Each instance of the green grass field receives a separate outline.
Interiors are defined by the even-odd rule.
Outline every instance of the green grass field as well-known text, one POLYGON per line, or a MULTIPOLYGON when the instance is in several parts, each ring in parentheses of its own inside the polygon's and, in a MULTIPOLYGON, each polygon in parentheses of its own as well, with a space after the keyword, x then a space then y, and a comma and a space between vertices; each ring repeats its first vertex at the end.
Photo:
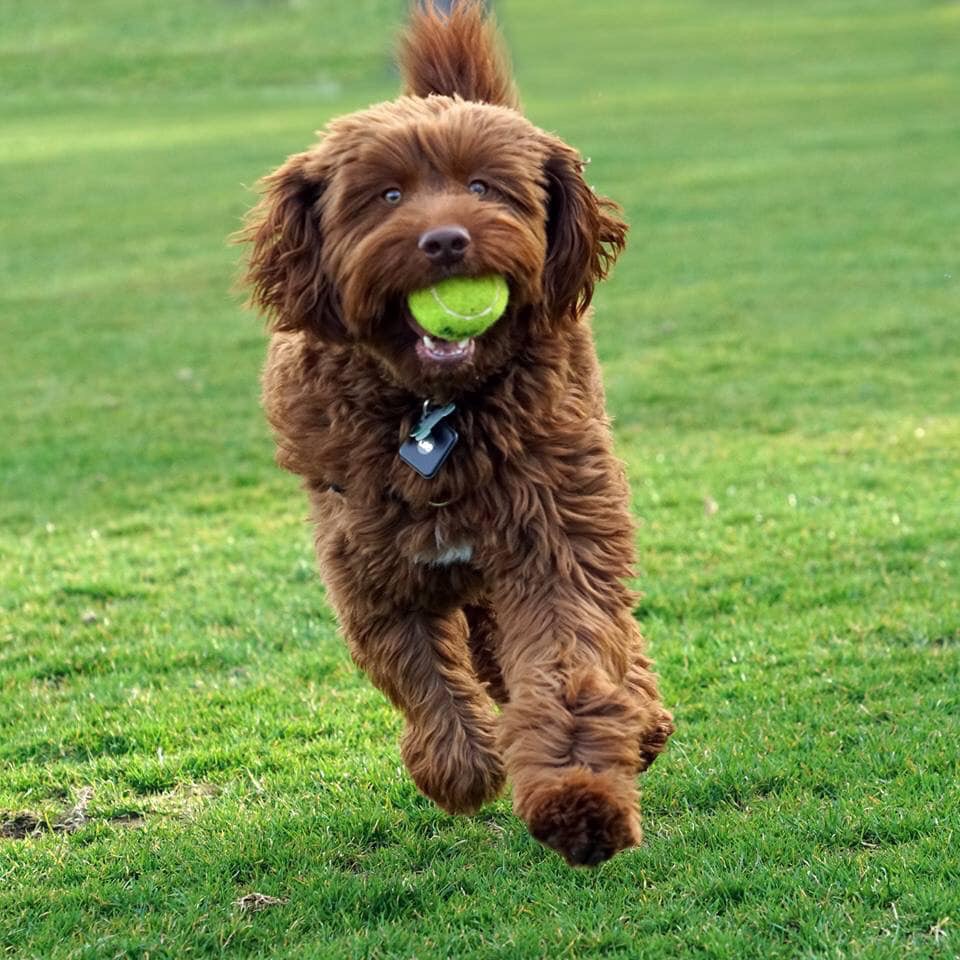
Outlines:
POLYGON ((504 799, 473 818, 450 819, 419 796, 399 765, 399 719, 348 661, 315 573, 298 481, 276 469, 257 398, 263 327, 231 289, 239 254, 225 242, 254 198, 250 187, 330 117, 395 93, 388 53, 402 0, 163 0, 0 0, 0 304, 0 834, 0 950, 5 958, 580 958, 944 958, 960 956, 960 342, 958 236, 960 217, 960 6, 949 2, 609 0, 578 4, 501 0, 528 115, 590 155, 592 182, 623 202, 633 227, 630 248, 597 298, 596 332, 639 525, 641 618, 679 726, 670 749, 643 781, 646 844, 593 872, 573 872, 529 838, 504 799), (254 891, 282 899, 268 910, 244 912, 233 901, 254 891))

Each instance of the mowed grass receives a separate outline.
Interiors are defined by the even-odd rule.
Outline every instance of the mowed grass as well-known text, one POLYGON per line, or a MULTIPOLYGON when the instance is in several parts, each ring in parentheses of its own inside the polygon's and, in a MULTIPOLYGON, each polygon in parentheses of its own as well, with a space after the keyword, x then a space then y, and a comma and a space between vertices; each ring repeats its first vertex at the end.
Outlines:
POLYGON ((0 838, 0 955, 13 957, 630 958, 956 957, 960 952, 960 576, 960 437, 957 224, 960 219, 960 99, 956 55, 960 10, 955 3, 836 0, 754 3, 503 0, 501 8, 529 115, 591 156, 590 179, 627 207, 632 245, 597 298, 596 328, 620 450, 632 475, 643 597, 639 612, 679 726, 669 751, 643 780, 646 844, 593 872, 573 872, 529 838, 504 799, 472 818, 448 818, 418 795, 398 762, 399 719, 349 662, 315 574, 298 482, 278 471, 256 398, 263 329, 231 290, 239 254, 225 242, 254 198, 249 187, 332 116, 395 93, 388 52, 402 4, 385 0, 2 3, 0 322, 0 824, 30 810, 39 826, 26 838, 0 838), (72 833, 53 828, 89 786, 85 823, 72 833), (255 914, 233 905, 253 891, 283 901, 255 914))

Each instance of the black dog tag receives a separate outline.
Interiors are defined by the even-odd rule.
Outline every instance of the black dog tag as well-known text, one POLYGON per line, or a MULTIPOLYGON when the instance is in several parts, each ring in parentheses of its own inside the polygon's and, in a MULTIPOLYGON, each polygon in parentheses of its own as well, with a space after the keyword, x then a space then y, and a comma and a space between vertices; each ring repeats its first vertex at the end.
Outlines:
POLYGON ((429 434, 419 440, 412 436, 403 443, 399 450, 399 456, 421 476, 428 479, 432 478, 442 466, 459 439, 456 430, 448 424, 442 421, 435 424, 429 434))

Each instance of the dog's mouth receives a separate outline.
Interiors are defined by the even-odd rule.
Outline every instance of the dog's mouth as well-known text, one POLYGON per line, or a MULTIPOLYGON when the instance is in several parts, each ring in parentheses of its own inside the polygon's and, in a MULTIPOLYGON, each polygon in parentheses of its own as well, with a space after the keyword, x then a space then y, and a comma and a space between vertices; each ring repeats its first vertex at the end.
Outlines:
POLYGON ((471 360, 475 352, 475 338, 469 337, 454 341, 443 339, 433 334, 429 334, 408 314, 406 318, 409 326, 417 336, 415 343, 415 352, 422 361, 427 361, 448 366, 454 366, 465 363, 471 360))
POLYGON ((415 350, 420 358, 443 364, 456 364, 465 362, 472 358, 475 350, 475 342, 473 338, 467 338, 454 342, 445 340, 429 335, 423 335, 416 341, 415 350))
MULTIPOLYGON (((449 370, 470 364, 474 359, 477 352, 477 342, 496 326, 499 320, 479 332, 456 339, 442 337, 425 329, 413 315, 409 303, 402 302, 402 314, 408 328, 416 336, 413 345, 416 355, 422 364, 449 370)), ((477 318, 458 316, 462 320, 471 320, 477 318)), ((441 304, 448 312, 453 313, 445 304, 441 304)), ((489 308, 476 316, 489 312, 489 308)), ((512 296, 512 282, 509 296, 512 296)), ((458 272, 452 276, 460 276, 458 272)))

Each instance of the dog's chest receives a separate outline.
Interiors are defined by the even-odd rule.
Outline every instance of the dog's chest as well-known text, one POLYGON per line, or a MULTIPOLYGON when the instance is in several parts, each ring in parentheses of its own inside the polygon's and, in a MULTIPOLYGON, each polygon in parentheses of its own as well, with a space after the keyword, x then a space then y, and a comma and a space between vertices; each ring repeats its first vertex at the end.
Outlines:
POLYGON ((390 487, 404 505, 403 514, 405 550, 406 556, 416 567, 436 569, 466 567, 477 562, 481 551, 481 531, 490 526, 481 507, 482 498, 477 496, 478 478, 484 474, 476 460, 488 460, 487 437, 477 427, 477 417, 472 417, 470 427, 451 418, 461 436, 448 458, 430 478, 421 476, 410 463, 396 456, 392 460, 389 479, 390 487))
POLYGON ((473 557, 473 545, 468 542, 461 542, 450 546, 439 547, 435 550, 422 551, 414 555, 414 563, 434 567, 447 567, 459 564, 469 563, 473 557))
POLYGON ((443 421, 456 431, 457 440, 447 459, 428 477, 399 456, 400 438, 410 435, 417 421, 379 424, 376 447, 365 448, 363 457, 344 457, 350 475, 345 485, 349 503, 351 488, 381 493, 378 497, 362 496, 362 529, 382 531, 382 543, 393 544, 397 559, 419 569, 422 573, 447 570, 457 576, 471 568, 478 570, 490 553, 490 531, 503 523, 506 510, 496 492, 505 486, 495 464, 506 457, 497 447, 495 430, 492 435, 485 410, 476 406, 453 411, 443 421))
POLYGON ((480 552, 480 532, 485 526, 479 518, 470 497, 446 497, 436 502, 411 500, 406 502, 401 523, 403 530, 399 538, 405 547, 402 551, 415 566, 438 569, 470 565, 477 560, 480 552))

